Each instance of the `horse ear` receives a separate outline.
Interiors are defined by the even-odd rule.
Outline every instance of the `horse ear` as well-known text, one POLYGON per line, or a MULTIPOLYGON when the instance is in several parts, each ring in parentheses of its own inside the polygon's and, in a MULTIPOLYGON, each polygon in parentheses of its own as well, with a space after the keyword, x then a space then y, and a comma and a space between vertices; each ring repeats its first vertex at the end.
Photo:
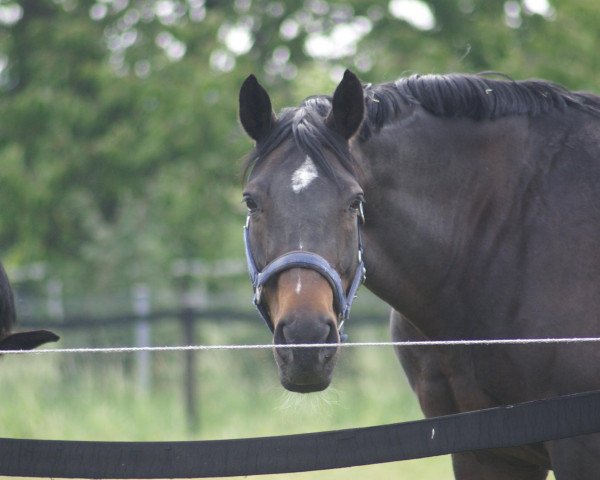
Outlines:
POLYGON ((30 350, 36 348, 41 345, 48 342, 54 342, 60 339, 58 336, 52 332, 45 330, 33 330, 35 331, 19 332, 10 334, 0 340, 0 350, 30 350))
POLYGON ((342 80, 335 90, 332 101, 332 108, 326 120, 327 125, 348 140, 357 132, 363 120, 365 108, 365 102, 362 84, 355 74, 346 69, 342 80))
POLYGON ((246 79, 242 85, 239 94, 239 115, 241 123, 248 135, 257 142, 264 138, 271 129, 276 121, 276 117, 272 109, 270 98, 266 91, 258 82, 255 76, 251 74, 246 79))

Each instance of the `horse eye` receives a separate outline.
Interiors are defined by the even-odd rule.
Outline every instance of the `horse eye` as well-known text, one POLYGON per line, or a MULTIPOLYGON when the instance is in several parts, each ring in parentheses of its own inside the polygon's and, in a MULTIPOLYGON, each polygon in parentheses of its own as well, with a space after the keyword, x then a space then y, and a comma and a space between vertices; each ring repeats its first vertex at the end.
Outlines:
POLYGON ((350 209, 354 211, 358 211, 360 208, 363 202, 363 199, 360 197, 355 198, 350 205, 350 209))
POLYGON ((244 197, 243 202, 245 202, 246 205, 249 211, 252 212, 258 209, 258 206, 256 202, 250 197, 244 197))

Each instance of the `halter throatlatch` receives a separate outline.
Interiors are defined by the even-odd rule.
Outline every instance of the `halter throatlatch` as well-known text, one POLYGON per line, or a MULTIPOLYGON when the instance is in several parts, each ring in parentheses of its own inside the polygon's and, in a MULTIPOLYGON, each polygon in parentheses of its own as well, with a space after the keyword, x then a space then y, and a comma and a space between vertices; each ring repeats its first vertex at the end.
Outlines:
POLYGON ((363 249, 360 231, 360 224, 365 221, 361 205, 358 218, 358 263, 353 280, 346 294, 340 275, 329 263, 326 259, 315 253, 302 251, 291 251, 276 258, 265 266, 261 272, 257 267, 251 249, 249 235, 249 216, 244 227, 244 243, 248 269, 254 292, 253 302, 265 322, 273 333, 274 327, 267 308, 262 299, 262 289, 267 282, 282 272, 294 268, 300 268, 311 269, 317 272, 327 280, 333 291, 335 309, 338 315, 338 330, 342 339, 346 336, 343 333, 343 324, 349 318, 351 307, 360 286, 365 280, 366 271, 363 259, 363 249))

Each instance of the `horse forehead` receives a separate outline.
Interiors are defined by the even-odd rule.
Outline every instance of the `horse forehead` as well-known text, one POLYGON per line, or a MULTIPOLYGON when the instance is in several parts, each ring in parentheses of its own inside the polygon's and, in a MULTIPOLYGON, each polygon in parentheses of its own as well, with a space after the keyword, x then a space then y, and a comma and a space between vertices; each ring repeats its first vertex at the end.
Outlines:
POLYGON ((300 200, 304 205, 313 203, 330 202, 339 197, 341 192, 355 189, 356 181, 352 175, 345 171, 334 154, 328 151, 323 151, 321 157, 316 158, 294 143, 290 141, 271 152, 258 167, 248 183, 254 184, 254 188, 265 192, 273 201, 278 202, 282 201, 296 203, 300 200), (321 164, 327 162, 326 168, 321 164))
POLYGON ((290 179, 291 180, 290 187, 294 193, 299 194, 310 187, 319 176, 319 173, 313 159, 308 155, 306 155, 301 165, 296 169, 293 172, 290 179))
POLYGON ((326 186, 329 180, 326 175, 322 172, 316 161, 309 155, 299 150, 293 149, 287 149, 270 156, 260 173, 260 183, 268 184, 268 189, 272 192, 281 195, 301 196, 310 189, 315 194, 317 185, 326 186))

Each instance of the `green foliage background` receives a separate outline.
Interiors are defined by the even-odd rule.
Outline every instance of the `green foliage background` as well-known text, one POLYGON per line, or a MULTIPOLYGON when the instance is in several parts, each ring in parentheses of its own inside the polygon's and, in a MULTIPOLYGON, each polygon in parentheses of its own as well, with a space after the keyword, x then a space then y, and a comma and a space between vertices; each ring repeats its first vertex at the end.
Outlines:
MULTIPOLYGON (((600 7, 597 0, 395 0, 389 1, 261 0, 0 0, 0 258, 11 273, 41 261, 52 276, 61 276, 66 294, 85 299, 91 292, 126 291, 135 281, 170 286, 173 261, 182 258, 242 258, 241 158, 252 146, 237 123, 237 90, 251 71, 268 87, 277 110, 316 93, 331 93, 345 68, 354 69, 365 82, 390 81, 404 74, 497 71, 516 79, 541 77, 578 89, 600 92, 600 7), (433 22, 424 28, 414 22, 415 6, 433 14, 433 22)), ((117 439, 125 431, 140 439, 165 439, 165 430, 178 439, 186 432, 182 415, 167 422, 161 438, 143 426, 155 424, 158 412, 173 411, 172 361, 154 358, 156 383, 150 397, 135 391, 123 360, 124 375, 91 369, 88 364, 70 359, 26 363, 13 357, 3 365, 1 381, 9 404, 24 408, 2 410, 3 435, 39 436, 42 429, 51 437, 64 436, 117 439), (89 420, 84 427, 68 423, 73 411, 85 412, 89 420)), ((290 424, 280 425, 273 404, 267 397, 261 411, 252 400, 256 394, 280 398, 272 360, 260 358, 257 363, 218 357, 203 364, 203 387, 220 401, 210 403, 204 417, 206 438, 290 432, 290 424), (229 411, 210 411, 228 404, 229 411)), ((310 430, 405 420, 397 411, 417 413, 415 400, 393 389, 407 389, 378 376, 386 367, 401 375, 394 357, 379 359, 375 354, 340 367, 342 416, 329 423, 308 418, 304 402, 291 416, 310 430)), ((436 479, 449 470, 446 459, 427 470, 395 469, 370 474, 381 479, 399 475, 436 479)), ((215 343, 236 341, 217 328, 202 340, 215 343)), ((161 331, 161 343, 177 342, 178 331, 161 331)), ((71 336, 62 346, 82 345, 83 336, 71 336)), ((117 308, 114 296, 100 303, 99 309, 117 308)), ((105 338, 90 332, 92 345, 105 338)))
MULTIPOLYGON (((331 92, 344 67, 353 68, 365 82, 388 81, 407 73, 500 71, 514 78, 543 77, 576 89, 599 90, 600 62, 596 46, 600 44, 599 9, 596 0, 550 1, 431 0, 426 3, 436 19, 432 29, 419 29, 393 15, 388 1, 242 0, 0 0, 0 253, 8 269, 43 260, 67 279, 69 290, 124 286, 139 279, 160 278, 174 259, 185 257, 220 258, 241 256, 239 229, 244 214, 240 204, 239 160, 251 146, 236 122, 236 101, 239 84, 252 71, 268 86, 278 108, 296 103, 309 94, 331 92), (361 33, 343 52, 332 53, 309 47, 314 38, 334 38, 341 24, 361 33), (231 34, 242 31, 242 41, 231 34)), ((410 14, 410 1, 397 4, 410 14)))

